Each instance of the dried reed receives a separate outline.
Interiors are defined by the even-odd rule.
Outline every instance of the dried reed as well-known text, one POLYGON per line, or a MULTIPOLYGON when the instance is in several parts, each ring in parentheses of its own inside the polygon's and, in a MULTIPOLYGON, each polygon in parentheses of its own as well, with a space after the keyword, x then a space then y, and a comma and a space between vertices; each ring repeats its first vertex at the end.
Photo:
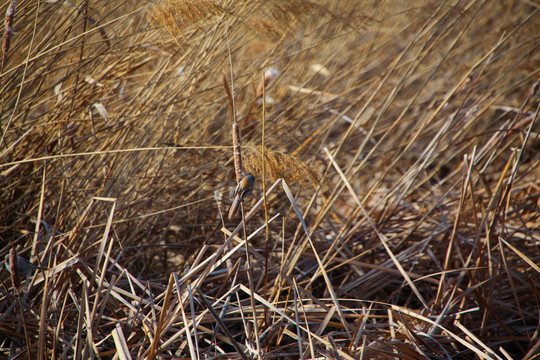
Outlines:
MULTIPOLYGON (((0 76, 0 260, 12 251, 44 267, 13 280, 17 269, 0 270, 0 358, 181 358, 374 359, 479 358, 490 359, 535 358, 540 350, 538 292, 540 286, 539 115, 538 70, 540 41, 538 7, 530 2, 511 3, 490 1, 404 2, 356 1, 114 1, 90 0, 69 6, 65 1, 20 1, 0 76), (242 223, 222 220, 223 204, 229 204, 235 176, 231 158, 230 107, 221 78, 234 73, 234 101, 245 168, 275 181, 260 198, 260 186, 251 198, 242 223), (260 74, 275 66, 281 73, 264 91, 264 112, 257 100, 260 74), (263 146, 255 146, 263 131, 261 117, 265 118, 263 146)), ((1 10, 4 14, 14 2, 5 1, 1 10)))

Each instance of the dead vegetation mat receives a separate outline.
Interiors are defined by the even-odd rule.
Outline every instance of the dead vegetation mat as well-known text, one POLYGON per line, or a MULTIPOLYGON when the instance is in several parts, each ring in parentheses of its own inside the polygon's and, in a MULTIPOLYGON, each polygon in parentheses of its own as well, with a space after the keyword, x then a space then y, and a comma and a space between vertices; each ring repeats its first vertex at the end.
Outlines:
POLYGON ((539 355, 540 257, 540 146, 538 113, 540 101, 540 8, 535 1, 280 1, 187 1, 24 1, 3 1, 0 10, 5 15, 0 90, 0 254, 4 264, 0 273, 0 355, 16 359, 96 359, 248 358, 281 359, 502 359, 535 358, 539 355), (231 110, 222 79, 231 86, 246 168, 256 176, 255 190, 244 202, 244 217, 225 219, 235 185, 231 132, 231 110), (273 75, 262 86, 264 73, 273 75))

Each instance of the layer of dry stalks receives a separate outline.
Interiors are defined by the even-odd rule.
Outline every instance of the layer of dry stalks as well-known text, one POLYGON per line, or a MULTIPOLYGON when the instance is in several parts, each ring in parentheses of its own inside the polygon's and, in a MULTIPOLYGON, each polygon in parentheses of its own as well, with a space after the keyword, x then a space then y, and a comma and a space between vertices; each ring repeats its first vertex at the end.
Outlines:
POLYGON ((539 130, 540 8, 532 1, 361 1, 226 1, 25 1, 2 3, 0 9, 6 15, 0 89, 0 257, 15 249, 20 256, 49 270, 37 270, 25 277, 11 265, 0 271, 0 355, 21 358, 175 358, 384 359, 469 358, 500 359, 533 358, 539 354, 540 222, 539 130), (224 220, 235 184, 228 103, 221 80, 224 73, 233 87, 246 160, 257 179, 255 192, 244 203, 246 222, 224 220), (274 66, 281 74, 265 88, 265 100, 255 92, 265 70, 274 66))

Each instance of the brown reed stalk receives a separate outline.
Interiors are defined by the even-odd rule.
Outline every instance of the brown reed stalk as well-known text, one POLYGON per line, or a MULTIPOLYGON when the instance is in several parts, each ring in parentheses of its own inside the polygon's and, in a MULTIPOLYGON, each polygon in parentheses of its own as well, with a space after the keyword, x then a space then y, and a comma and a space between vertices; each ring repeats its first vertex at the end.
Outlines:
POLYGON ((17 251, 15 247, 14 247, 10 250, 9 257, 9 268, 11 276, 12 283, 15 289, 18 289, 20 284, 20 274, 18 266, 18 258, 17 251))
POLYGON ((230 113, 233 122, 232 127, 233 152, 234 160, 234 164, 237 183, 241 181, 245 175, 245 173, 242 159, 241 138, 240 133, 240 129, 238 125, 235 107, 234 99, 227 80, 225 76, 223 76, 223 82, 225 89, 228 101, 229 101, 230 113))
MULTIPOLYGON (((3 73, 5 61, 8 52, 10 47, 11 40, 11 36, 13 33, 13 26, 16 10, 16 6, 17 2, 15 0, 11 0, 9 5, 7 9, 4 24, 4 32, 2 45, 2 49, 3 53, 2 56, 2 60, 0 68, 0 74, 3 73)), ((0 88, 2 84, 2 76, 0 76, 0 88)))

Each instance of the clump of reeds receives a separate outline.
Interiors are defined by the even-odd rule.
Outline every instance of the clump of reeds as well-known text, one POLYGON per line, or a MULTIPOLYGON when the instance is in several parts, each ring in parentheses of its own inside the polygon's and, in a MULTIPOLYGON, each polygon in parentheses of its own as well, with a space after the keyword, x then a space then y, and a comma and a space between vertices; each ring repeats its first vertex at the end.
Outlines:
POLYGON ((155 3, 148 10, 152 24, 159 27, 163 26, 174 38, 184 38, 186 30, 193 26, 201 28, 203 22, 222 17, 219 21, 234 22, 236 26, 241 26, 243 31, 255 33, 259 36, 272 39, 276 41, 281 40, 286 36, 294 36, 293 29, 299 25, 304 25, 312 21, 315 15, 319 17, 328 15, 326 8, 310 1, 302 0, 294 0, 284 1, 280 0, 260 1, 252 1, 246 0, 224 3, 213 0, 196 1, 192 0, 163 0, 155 3))
MULTIPOLYGON (((349 1, 177 1, 155 2, 94 0, 72 5, 67 2, 21 2, 14 19, 0 89, 0 259, 7 259, 0 269, 0 358, 202 358, 317 359, 534 358, 538 353, 539 228, 538 89, 538 9, 533 3, 415 1, 411 2, 349 1), (232 173, 230 104, 222 84, 223 73, 233 75, 236 107, 245 172, 266 173, 269 179, 284 178, 265 189, 291 206, 263 208, 264 197, 253 198, 243 221, 224 221, 220 207, 235 181, 232 173), (276 101, 253 105, 255 98, 265 99, 257 85, 265 69, 278 67, 280 78, 263 92, 276 101), (309 165, 322 161, 329 165, 324 172, 330 188, 314 188, 322 179, 309 165), (32 256, 33 270, 24 275, 13 249, 32 256), (304 184, 297 199, 287 185, 304 184), (153 10, 159 28, 147 26, 153 10), (172 36, 162 34, 161 25, 170 26, 172 36), (250 147, 261 139, 270 148, 250 147), (253 51, 259 41, 269 45, 253 51)), ((2 13, 14 2, 3 2, 2 13)))
POLYGON ((264 160, 262 151, 260 147, 252 146, 248 146, 243 148, 245 153, 244 162, 245 166, 248 172, 260 174, 265 173, 269 180, 273 182, 281 178, 292 184, 298 184, 303 187, 317 187, 320 183, 322 178, 320 173, 302 161, 291 155, 278 151, 274 151, 265 147, 264 154, 264 160))
POLYGON ((218 2, 211 0, 166 0, 157 2, 150 7, 148 13, 153 24, 159 27, 164 26, 173 37, 183 37, 185 30, 191 26, 199 26, 199 24, 213 16, 225 13, 225 10, 220 6, 218 2))

